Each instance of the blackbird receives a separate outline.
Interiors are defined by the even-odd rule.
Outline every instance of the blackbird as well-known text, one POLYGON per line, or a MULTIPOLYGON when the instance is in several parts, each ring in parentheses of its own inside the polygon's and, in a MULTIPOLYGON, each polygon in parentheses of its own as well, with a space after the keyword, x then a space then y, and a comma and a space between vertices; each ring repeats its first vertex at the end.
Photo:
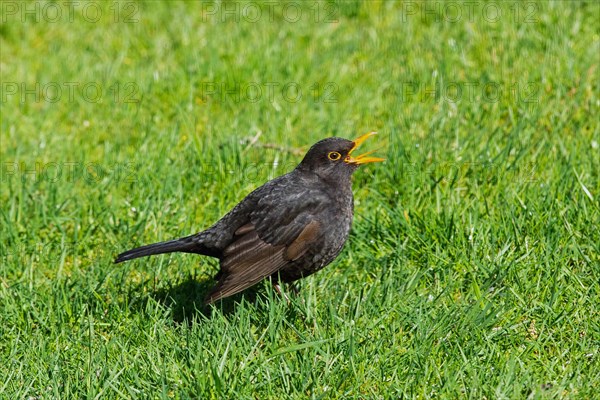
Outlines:
POLYGON ((373 151, 357 156, 352 156, 353 150, 376 132, 371 132, 352 141, 346 139, 333 137, 322 140, 312 146, 300 164, 292 171, 268 182, 252 192, 210 228, 196 234, 178 239, 144 246, 130 250, 118 255, 115 263, 151 255, 175 252, 193 253, 219 258, 220 270, 214 278, 219 281, 205 299, 206 305, 235 294, 256 284, 267 277, 272 277, 279 292, 278 282, 288 283, 309 275, 323 268, 335 259, 340 252, 348 236, 353 216, 353 197, 350 177, 359 165, 385 160, 369 156, 373 151))

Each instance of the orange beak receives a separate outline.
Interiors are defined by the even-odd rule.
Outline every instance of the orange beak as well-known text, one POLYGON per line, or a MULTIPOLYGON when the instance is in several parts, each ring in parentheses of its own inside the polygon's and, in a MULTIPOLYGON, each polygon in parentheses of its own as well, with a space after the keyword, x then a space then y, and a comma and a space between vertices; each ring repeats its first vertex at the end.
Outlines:
POLYGON ((371 132, 361 136, 353 141, 354 145, 349 152, 348 155, 344 161, 349 164, 353 164, 358 165, 375 162, 380 162, 386 159, 375 157, 368 157, 377 150, 373 150, 355 157, 351 157, 351 153, 370 137, 377 134, 377 132, 371 132))

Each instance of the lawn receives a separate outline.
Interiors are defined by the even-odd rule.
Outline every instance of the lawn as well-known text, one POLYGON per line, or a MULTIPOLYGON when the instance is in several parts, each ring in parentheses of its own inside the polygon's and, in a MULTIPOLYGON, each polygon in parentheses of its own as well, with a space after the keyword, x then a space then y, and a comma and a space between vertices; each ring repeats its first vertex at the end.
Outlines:
POLYGON ((276 3, 259 1, 120 1, 99 2, 2 1, 0 27, 1 133, 0 242, 0 399, 102 398, 297 399, 469 398, 474 399, 591 399, 600 389, 600 3, 577 1, 428 1, 312 1, 276 3), (366 145, 388 161, 364 166, 354 174, 355 218, 351 235, 341 255, 329 267, 302 281, 289 304, 267 283, 206 308, 202 303, 219 265, 215 259, 185 254, 164 255, 113 265, 116 254, 132 247, 191 234, 210 226, 255 187, 294 168, 311 144, 327 136, 354 138, 372 130, 380 133, 366 145))

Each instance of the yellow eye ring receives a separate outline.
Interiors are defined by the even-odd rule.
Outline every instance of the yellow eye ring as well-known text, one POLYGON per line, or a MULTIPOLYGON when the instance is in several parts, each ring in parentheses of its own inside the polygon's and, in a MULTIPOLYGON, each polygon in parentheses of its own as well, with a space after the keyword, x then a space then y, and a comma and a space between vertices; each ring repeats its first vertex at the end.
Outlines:
POLYGON ((341 158, 341 154, 338 152, 333 151, 328 153, 328 158, 333 161, 336 161, 340 159, 341 158))

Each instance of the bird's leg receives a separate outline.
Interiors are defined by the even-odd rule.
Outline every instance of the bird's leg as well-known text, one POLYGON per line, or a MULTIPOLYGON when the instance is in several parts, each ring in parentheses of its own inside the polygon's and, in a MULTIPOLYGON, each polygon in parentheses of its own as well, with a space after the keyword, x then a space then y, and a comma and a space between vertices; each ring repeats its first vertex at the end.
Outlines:
POLYGON ((292 283, 289 283, 288 286, 294 294, 296 296, 300 295, 299 294, 299 290, 296 284, 292 283))
POLYGON ((289 305, 291 301, 290 300, 288 296, 281 290, 281 287, 279 283, 273 283, 274 288, 276 292, 280 295, 284 297, 288 304, 289 305))
MULTIPOLYGON (((288 295, 282 291, 281 284, 278 282, 272 282, 273 285, 276 292, 283 297, 284 297, 288 304, 288 306, 291 302, 291 301, 288 295)), ((292 283, 289 283, 287 286, 294 295, 296 297, 300 296, 299 295, 299 291, 298 286, 292 283)))

